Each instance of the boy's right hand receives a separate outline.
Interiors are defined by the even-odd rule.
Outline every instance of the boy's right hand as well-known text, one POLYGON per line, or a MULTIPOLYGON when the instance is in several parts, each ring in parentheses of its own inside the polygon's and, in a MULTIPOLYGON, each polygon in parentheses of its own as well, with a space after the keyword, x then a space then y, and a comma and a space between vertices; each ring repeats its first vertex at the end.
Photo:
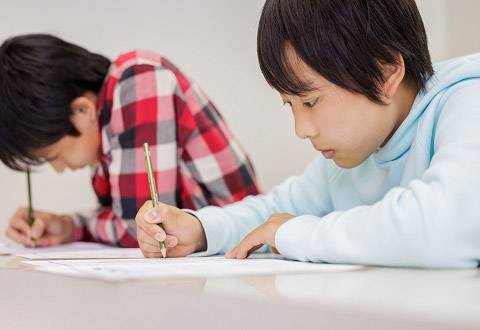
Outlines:
POLYGON ((161 203, 154 209, 151 201, 147 201, 136 214, 137 236, 139 246, 144 256, 149 258, 162 257, 159 246, 159 242, 165 240, 165 244, 167 248, 167 257, 182 257, 200 251, 206 250, 206 237, 202 226, 199 220, 194 216, 175 207, 161 203), (157 224, 162 224, 163 228, 157 224))
POLYGON ((6 236, 16 242, 28 247, 41 247, 50 246, 72 242, 74 239, 74 226, 73 221, 69 216, 59 215, 51 213, 39 211, 34 211, 33 215, 35 219, 31 227, 28 222, 28 208, 19 208, 10 219, 6 232, 6 236))

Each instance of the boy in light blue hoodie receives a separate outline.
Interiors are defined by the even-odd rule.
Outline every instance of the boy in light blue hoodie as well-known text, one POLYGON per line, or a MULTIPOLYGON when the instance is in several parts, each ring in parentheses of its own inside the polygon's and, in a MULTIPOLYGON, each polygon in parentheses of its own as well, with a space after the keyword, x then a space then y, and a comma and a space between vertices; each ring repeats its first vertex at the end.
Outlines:
POLYGON ((303 175, 289 178, 266 195, 250 197, 224 208, 208 207, 195 212, 163 205, 153 208, 148 202, 137 213, 137 236, 144 256, 160 257, 158 241, 166 240, 169 256, 182 256, 203 250, 207 255, 223 253, 230 258, 244 258, 254 251, 266 246, 288 258, 302 261, 414 267, 453 268, 477 268, 480 257, 480 203, 477 199, 480 191, 480 53, 431 66, 424 27, 414 0, 363 0, 341 1, 267 0, 263 9, 258 32, 258 53, 261 69, 268 83, 277 90, 294 115, 296 135, 308 140, 322 155, 308 165, 303 175))

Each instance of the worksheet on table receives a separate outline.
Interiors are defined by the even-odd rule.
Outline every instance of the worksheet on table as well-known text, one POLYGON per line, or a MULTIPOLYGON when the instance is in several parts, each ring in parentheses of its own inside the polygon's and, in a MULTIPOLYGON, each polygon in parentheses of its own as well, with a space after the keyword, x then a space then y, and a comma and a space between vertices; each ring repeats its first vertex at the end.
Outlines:
POLYGON ((95 278, 110 281, 123 281, 162 278, 209 277, 217 277, 295 273, 336 272, 357 270, 365 267, 352 265, 339 265, 290 261, 269 255, 256 255, 252 258, 242 260, 226 259, 222 256, 204 257, 193 257, 158 259, 132 259, 116 260, 112 259, 98 260, 59 260, 25 261, 23 262, 33 266, 38 270, 51 273, 90 278, 95 278))
POLYGON ((124 248, 114 247, 98 243, 84 242, 76 242, 50 247, 43 247, 33 248, 17 247, 6 244, 0 245, 0 255, 11 255, 33 260, 54 259, 116 259, 139 258, 144 258, 139 248, 124 248))

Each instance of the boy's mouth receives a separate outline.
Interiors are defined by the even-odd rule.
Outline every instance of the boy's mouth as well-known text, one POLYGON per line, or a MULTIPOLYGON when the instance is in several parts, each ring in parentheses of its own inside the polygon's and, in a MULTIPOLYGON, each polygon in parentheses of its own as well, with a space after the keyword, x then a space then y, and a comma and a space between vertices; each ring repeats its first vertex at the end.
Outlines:
POLYGON ((335 151, 330 149, 331 150, 319 150, 326 159, 332 159, 335 155, 335 151))

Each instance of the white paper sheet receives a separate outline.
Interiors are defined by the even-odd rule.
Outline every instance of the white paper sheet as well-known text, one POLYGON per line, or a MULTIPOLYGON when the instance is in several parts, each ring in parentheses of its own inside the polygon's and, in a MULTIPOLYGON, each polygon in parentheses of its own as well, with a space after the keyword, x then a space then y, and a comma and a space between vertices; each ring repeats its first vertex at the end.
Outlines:
POLYGON ((115 259, 138 258, 144 258, 139 248, 119 248, 97 243, 83 242, 76 242, 74 243, 66 244, 50 247, 29 248, 8 246, 0 247, 0 254, 7 254, 35 260, 46 259, 115 259))
POLYGON ((192 257, 165 259, 136 259, 114 260, 64 260, 42 261, 25 261, 23 262, 34 266, 38 270, 58 274, 89 278, 93 278, 111 281, 122 281, 161 278, 208 277, 226 277, 246 275, 259 275, 285 273, 306 273, 340 271, 350 271, 365 268, 361 266, 347 265, 317 264, 289 261, 276 258, 266 258, 261 255, 251 259, 239 260, 226 259, 222 256, 206 257, 192 257))
POLYGON ((9 255, 11 250, 11 249, 10 245, 4 242, 0 241, 0 255, 9 255))

